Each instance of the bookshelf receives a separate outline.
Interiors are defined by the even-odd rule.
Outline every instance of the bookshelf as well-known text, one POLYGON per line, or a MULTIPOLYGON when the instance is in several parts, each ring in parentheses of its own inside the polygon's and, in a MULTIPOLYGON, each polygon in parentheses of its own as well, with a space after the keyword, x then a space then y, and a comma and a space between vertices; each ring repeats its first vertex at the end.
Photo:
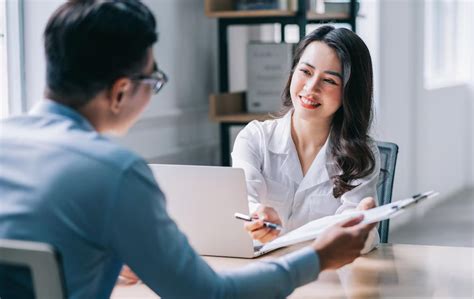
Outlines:
POLYGON ((348 0, 349 9, 348 13, 330 12, 322 14, 307 10, 307 0, 296 0, 297 7, 279 10, 275 9, 267 10, 235 10, 234 0, 205 0, 205 16, 217 19, 218 49, 218 75, 219 79, 218 92, 209 96, 209 119, 219 124, 220 136, 221 165, 230 166, 230 130, 232 126, 242 126, 253 120, 264 120, 273 118, 270 114, 251 114, 246 112, 245 97, 245 92, 229 93, 228 52, 228 27, 237 25, 281 24, 281 40, 285 42, 285 25, 297 25, 299 29, 299 40, 306 36, 306 25, 321 23, 344 23, 349 24, 352 30, 356 31, 356 18, 357 0, 348 0))
POLYGON ((211 12, 207 13, 207 16, 213 18, 248 18, 269 17, 292 17, 296 15, 296 12, 291 11, 279 10, 254 10, 252 11, 219 11, 211 12))

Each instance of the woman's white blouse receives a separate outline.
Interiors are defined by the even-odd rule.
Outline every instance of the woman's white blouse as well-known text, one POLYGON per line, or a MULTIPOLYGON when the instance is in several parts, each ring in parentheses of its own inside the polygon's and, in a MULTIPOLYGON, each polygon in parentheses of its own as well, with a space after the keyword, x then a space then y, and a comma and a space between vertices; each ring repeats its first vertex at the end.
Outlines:
POLYGON ((291 135, 291 120, 292 110, 282 118, 263 122, 253 121, 246 126, 238 135, 235 141, 232 156, 233 167, 244 169, 247 184, 250 212, 254 212, 260 204, 272 207, 277 211, 283 224, 284 232, 292 230, 311 221, 325 216, 342 213, 350 210, 354 210, 362 199, 369 196, 373 197, 377 201, 377 193, 376 189, 380 170, 380 155, 375 144, 371 144, 376 163, 374 170, 370 175, 352 182, 356 187, 335 199, 333 195, 333 184, 330 178, 339 173, 333 158, 327 150, 328 140, 315 158, 305 176, 303 176, 298 156, 291 135))

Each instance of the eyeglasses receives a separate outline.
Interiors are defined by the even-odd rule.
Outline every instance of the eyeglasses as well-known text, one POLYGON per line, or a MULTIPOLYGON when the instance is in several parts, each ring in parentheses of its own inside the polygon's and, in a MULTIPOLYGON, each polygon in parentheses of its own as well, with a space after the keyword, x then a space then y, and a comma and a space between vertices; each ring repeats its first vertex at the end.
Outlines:
POLYGON ((159 92, 168 81, 168 78, 165 73, 158 69, 154 72, 154 73, 148 76, 144 75, 141 75, 131 76, 130 79, 135 81, 139 81, 143 83, 151 85, 153 89, 153 93, 156 94, 159 92))

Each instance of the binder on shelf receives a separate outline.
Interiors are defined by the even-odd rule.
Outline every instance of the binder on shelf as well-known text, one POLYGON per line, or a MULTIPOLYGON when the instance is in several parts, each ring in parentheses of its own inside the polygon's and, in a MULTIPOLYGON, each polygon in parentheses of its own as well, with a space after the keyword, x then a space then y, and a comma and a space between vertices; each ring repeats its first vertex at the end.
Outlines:
POLYGON ((284 43, 260 43, 252 42, 247 45, 247 112, 254 113, 277 112, 281 107, 281 95, 289 75, 291 67, 291 63, 293 52, 294 44, 284 43))
MULTIPOLYGON (((308 0, 308 11, 315 12, 319 14, 323 14, 327 13, 332 14, 345 14, 350 15, 350 0, 308 0)), ((359 1, 356 1, 356 14, 359 9, 359 5, 360 5, 359 1)))
POLYGON ((252 10, 271 9, 279 9, 279 0, 236 0, 235 5, 235 9, 238 10, 252 10))
POLYGON ((297 0, 239 0, 235 0, 234 6, 236 10, 275 10, 273 9, 280 10, 288 10, 297 11, 297 0))
POLYGON ((319 14, 321 14, 325 13, 325 0, 307 0, 307 10, 310 11, 315 12, 319 14))

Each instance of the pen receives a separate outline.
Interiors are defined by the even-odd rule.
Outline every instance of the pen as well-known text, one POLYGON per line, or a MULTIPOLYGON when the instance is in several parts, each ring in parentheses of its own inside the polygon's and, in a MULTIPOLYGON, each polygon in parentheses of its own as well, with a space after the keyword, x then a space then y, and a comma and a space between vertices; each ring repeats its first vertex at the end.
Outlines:
MULTIPOLYGON (((250 222, 251 221, 256 220, 258 219, 252 219, 252 217, 245 214, 239 213, 235 213, 234 216, 238 219, 250 222)), ((272 229, 281 230, 282 228, 280 225, 266 221, 264 221, 264 226, 265 226, 272 229)))

